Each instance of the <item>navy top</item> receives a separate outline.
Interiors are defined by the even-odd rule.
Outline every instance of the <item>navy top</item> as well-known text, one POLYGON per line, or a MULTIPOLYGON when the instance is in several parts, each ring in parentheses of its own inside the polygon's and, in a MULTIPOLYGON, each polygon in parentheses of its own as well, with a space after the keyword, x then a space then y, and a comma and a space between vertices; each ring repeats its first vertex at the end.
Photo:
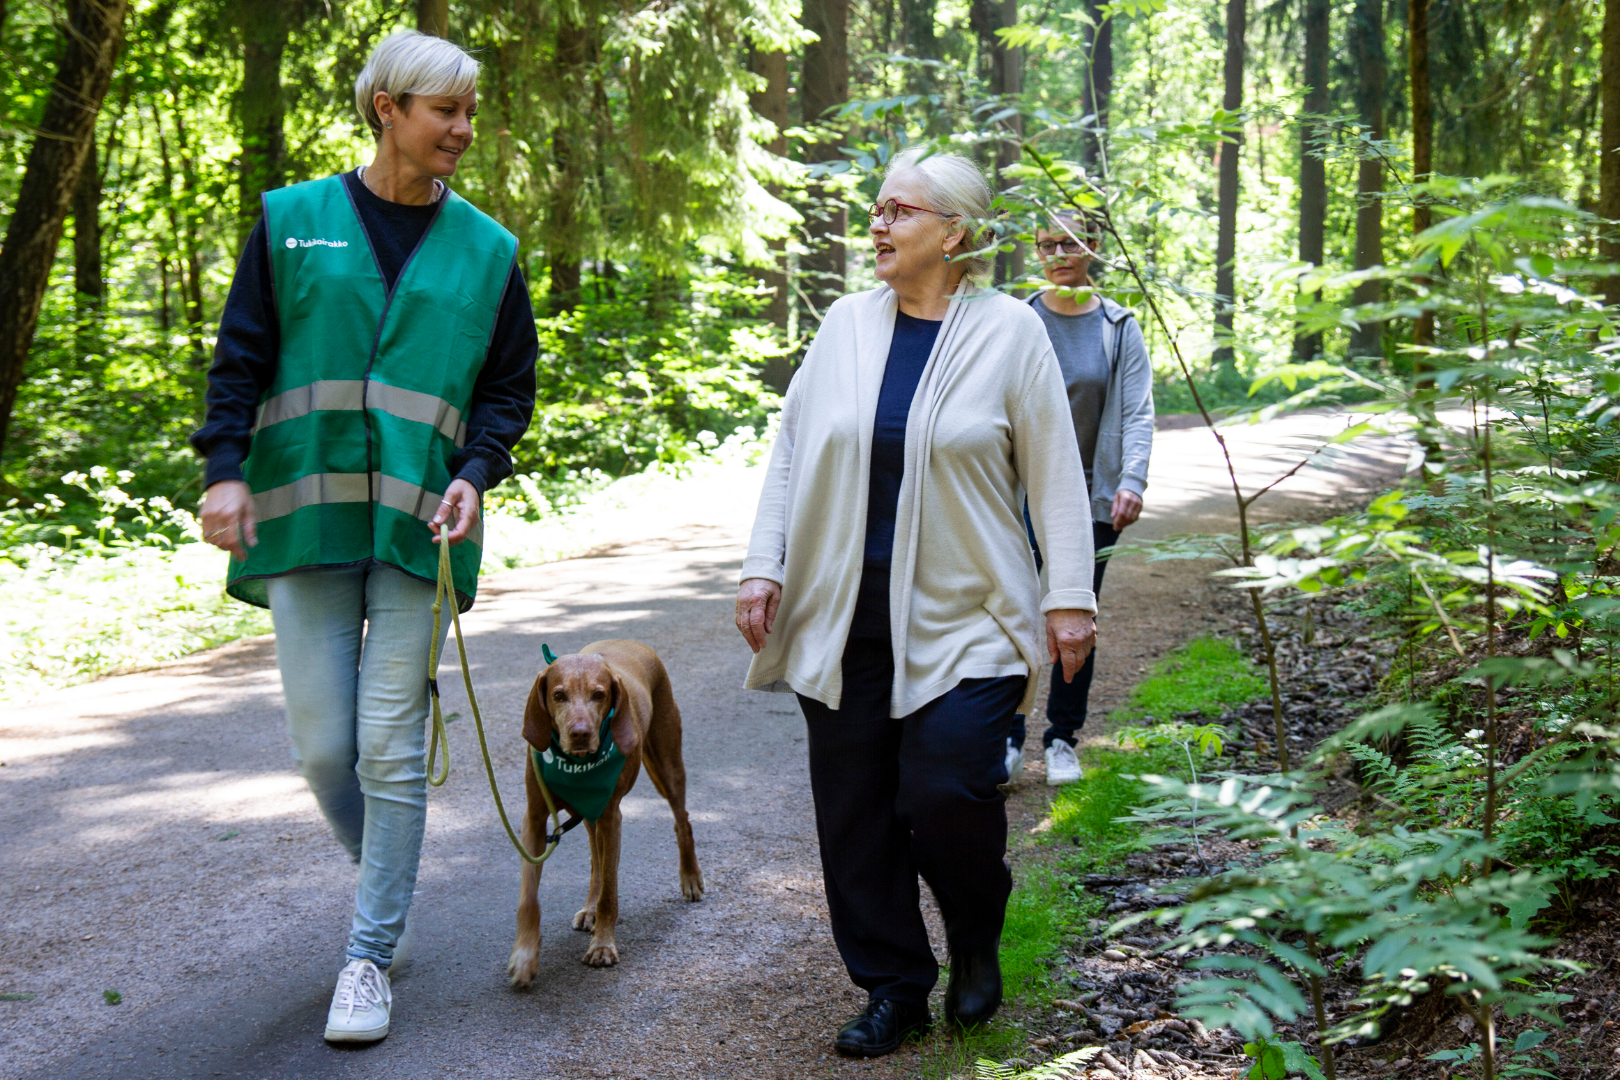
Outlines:
MULTIPOLYGON (((222 316, 213 362, 208 375, 206 423, 190 439, 195 450, 207 458, 205 486, 224 480, 241 480, 260 400, 274 378, 279 355, 279 324, 265 224, 261 216, 250 236, 239 261, 222 316)), ((452 460, 452 477, 470 481, 481 493, 511 474, 511 451, 530 423, 536 395, 535 374, 538 340, 527 287, 514 264, 505 289, 486 359, 477 377, 467 415, 467 438, 452 460)), ((433 218, 435 206, 398 204, 376 196, 351 171, 343 175, 386 284, 390 289, 433 218)))
POLYGON ((906 430, 909 411, 942 322, 915 318, 897 310, 893 337, 876 409, 869 476, 869 496, 862 575, 851 637, 889 638, 889 582, 899 494, 904 474, 906 430))

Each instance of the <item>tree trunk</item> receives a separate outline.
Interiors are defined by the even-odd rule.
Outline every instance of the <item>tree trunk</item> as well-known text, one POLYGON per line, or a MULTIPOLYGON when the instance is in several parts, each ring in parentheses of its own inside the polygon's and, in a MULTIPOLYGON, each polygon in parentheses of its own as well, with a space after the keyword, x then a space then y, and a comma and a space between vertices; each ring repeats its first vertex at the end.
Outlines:
MULTIPOLYGON (((937 0, 901 0, 901 18, 905 52, 917 59, 940 60, 942 54, 936 30, 937 0)), ((909 92, 926 94, 934 92, 939 85, 935 69, 915 65, 907 70, 906 85, 909 92)))
POLYGON ((1088 13, 1095 24, 1085 28, 1085 42, 1088 59, 1088 77, 1083 90, 1083 114, 1094 116, 1096 132, 1082 141, 1082 161, 1088 172, 1097 175, 1106 174, 1106 134, 1114 71, 1112 48, 1112 33, 1113 21, 1108 15, 1106 0, 1087 0, 1088 13))
POLYGON ((129 0, 76 0, 70 6, 66 46, 30 151, 23 179, 15 197, 0 258, 0 452, 4 448, 15 403, 34 336, 51 269, 99 110, 109 87, 129 0))
MULTIPOLYGON (((765 81, 765 87, 750 94, 750 104, 757 114, 775 125, 776 133, 764 148, 779 157, 787 154, 786 129, 790 127, 787 54, 782 50, 762 51, 756 48, 751 51, 751 71, 765 81)), ((773 324, 785 334, 789 325, 789 286, 785 263, 785 241, 779 238, 769 241, 772 258, 771 264, 760 269, 760 277, 772 292, 766 314, 773 324)), ((763 383, 784 394, 792 372, 791 360, 787 357, 774 357, 767 362, 761 375, 763 383)), ((781 190, 773 185, 771 194, 781 197, 781 190)))
MULTIPOLYGON (((174 188, 175 172, 161 113, 154 97, 153 112, 157 131, 164 190, 164 209, 170 225, 171 235, 180 252, 179 280, 188 338, 191 344, 194 364, 202 367, 206 362, 202 329, 203 316, 201 299, 200 262, 191 214, 195 201, 194 185, 186 174, 191 170, 183 168, 180 195, 176 195, 174 188)), ((175 124, 177 132, 177 148, 181 149, 184 162, 184 130, 176 100, 175 124)))
MULTIPOLYGON (((989 92, 996 97, 1015 96, 1021 92, 1022 58, 1019 50, 1008 48, 996 33, 999 29, 1016 25, 1018 19, 1017 0, 974 0, 970 9, 970 19, 978 38, 979 68, 987 82, 989 92)), ((1019 163, 1022 154, 1016 139, 1022 137, 1023 116, 1015 116, 1001 122, 1011 137, 997 146, 995 162, 997 188, 1002 191, 1011 186, 1003 177, 1004 170, 1019 163)), ((1023 252, 1020 244, 1011 252, 997 252, 995 259, 995 280, 999 285, 1023 276, 1023 252)))
POLYGON ((561 114, 552 132, 551 143, 554 178, 549 201, 546 237, 551 269, 549 308, 554 315, 573 309, 581 300, 582 271, 586 245, 584 214, 581 195, 593 171, 591 130, 589 119, 591 96, 591 67, 595 57, 595 11, 583 3, 571 14, 560 15, 556 31, 553 78, 558 86, 561 114))
POLYGON ((242 150, 239 174, 238 247, 242 246, 261 213, 260 195, 284 185, 286 148, 284 130, 284 106, 280 80, 281 60, 288 40, 289 28, 283 0, 236 0, 236 10, 243 51, 243 80, 240 102, 241 140, 242 150))
MULTIPOLYGON (((818 40, 805 44, 800 87, 802 122, 806 127, 831 121, 827 113, 848 100, 848 28, 849 0, 803 0, 800 19, 804 28, 816 34, 818 40)), ((806 186, 811 202, 806 208, 806 253, 800 257, 801 288, 810 309, 811 325, 818 325, 831 303, 844 293, 846 261, 844 238, 848 228, 848 209, 840 189, 812 182, 806 186)), ((826 141, 804 146, 806 162, 840 160, 841 137, 836 133, 826 141)))
POLYGON ((194 329, 195 347, 199 365, 207 363, 202 344, 202 328, 206 318, 203 302, 200 246, 197 233, 197 209, 200 201, 198 180, 186 130, 183 107, 178 92, 171 89, 176 135, 176 148, 180 156, 181 172, 181 188, 184 198, 184 207, 181 219, 186 271, 186 304, 188 321, 194 329))
MULTIPOLYGON (((1599 214, 1611 222, 1620 219, 1620 0, 1605 0, 1602 33, 1600 82, 1602 103, 1599 214)), ((1613 275, 1605 279, 1604 291, 1607 304, 1620 304, 1620 275, 1613 275)), ((1612 262, 1620 261, 1620 241, 1611 237, 1615 226, 1610 224, 1611 238, 1605 240, 1601 249, 1603 259, 1612 262)))
POLYGON ((449 25, 448 0, 416 0, 417 28, 421 33, 448 39, 449 25))
POLYGON ((103 277, 99 212, 102 193, 102 178, 97 157, 97 147, 92 134, 85 147, 85 157, 74 188, 72 207, 74 222, 74 266, 75 290, 83 309, 97 308, 103 300, 105 292, 103 277))
MULTIPOLYGON (((1243 135, 1241 124, 1234 123, 1226 132, 1220 145, 1217 208, 1218 222, 1216 284, 1216 347, 1213 354, 1217 382, 1228 389, 1239 389, 1242 384, 1236 365, 1232 336, 1235 310, 1235 249, 1237 208, 1239 192, 1239 168, 1243 135)), ((1246 24, 1246 0, 1227 0, 1223 109, 1230 114, 1242 109, 1246 24)))
MULTIPOLYGON (((1328 69, 1331 52, 1329 0, 1306 0, 1304 23, 1304 67, 1305 95, 1302 103, 1299 218, 1299 259, 1319 267, 1324 264, 1327 193, 1325 164, 1319 143, 1324 133, 1315 118, 1328 112, 1328 69)), ((1295 359, 1309 360, 1322 351, 1321 334, 1296 335, 1294 350, 1295 359)))
MULTIPOLYGON (((1383 0, 1357 0, 1352 14, 1351 57, 1359 72, 1356 94, 1357 106, 1366 135, 1375 141, 1384 139, 1384 102, 1386 87, 1386 59, 1384 45, 1383 0)), ((1359 270, 1382 264, 1382 201, 1383 175, 1382 158, 1367 150, 1359 164, 1354 267, 1359 270)), ((1351 337, 1350 356, 1382 358, 1383 323, 1364 321, 1351 337)), ((1352 299, 1355 304, 1377 303, 1383 296, 1383 282, 1369 281, 1357 286, 1352 299)))
MULTIPOLYGON (((1414 183, 1421 184, 1429 181, 1432 171, 1433 116, 1429 74, 1428 18, 1429 0, 1408 0, 1408 25, 1413 177, 1414 183)), ((1434 338, 1434 316, 1432 312, 1423 312, 1414 323, 1413 340, 1417 345, 1432 345, 1434 338)), ((1420 195, 1413 205, 1413 235, 1426 231, 1432 223, 1431 210, 1425 198, 1420 195)), ((1617 7, 1617 0, 1608 0, 1607 6, 1611 11, 1617 7)), ((1605 49, 1605 64, 1608 53, 1605 49)))

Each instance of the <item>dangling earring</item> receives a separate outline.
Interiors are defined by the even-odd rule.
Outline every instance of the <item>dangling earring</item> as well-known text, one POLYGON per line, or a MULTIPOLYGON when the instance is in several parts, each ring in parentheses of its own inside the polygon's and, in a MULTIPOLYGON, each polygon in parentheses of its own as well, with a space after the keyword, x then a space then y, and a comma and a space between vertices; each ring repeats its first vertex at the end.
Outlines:
POLYGON ((947 263, 951 261, 951 254, 944 254, 944 261, 947 263))
POLYGON ((390 122, 385 122, 385 128, 391 129, 392 127, 392 123, 390 122))

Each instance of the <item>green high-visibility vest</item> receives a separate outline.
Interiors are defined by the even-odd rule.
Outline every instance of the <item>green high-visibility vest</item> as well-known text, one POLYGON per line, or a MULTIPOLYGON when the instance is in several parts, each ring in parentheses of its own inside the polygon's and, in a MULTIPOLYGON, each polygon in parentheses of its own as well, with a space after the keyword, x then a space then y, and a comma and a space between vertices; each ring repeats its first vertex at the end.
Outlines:
MULTIPOLYGON (((437 549, 427 525, 451 480, 450 464, 466 433, 465 418, 478 373, 483 365, 516 253, 516 237, 453 192, 446 190, 423 238, 388 290, 342 175, 267 192, 262 198, 281 337, 276 376, 261 401, 244 474, 254 496, 259 541, 244 561, 232 560, 226 589, 236 599, 268 607, 265 579, 300 569, 384 563, 431 582, 437 579, 437 549)), ((475 595, 482 543, 481 527, 450 552, 460 610, 469 608, 475 595)))

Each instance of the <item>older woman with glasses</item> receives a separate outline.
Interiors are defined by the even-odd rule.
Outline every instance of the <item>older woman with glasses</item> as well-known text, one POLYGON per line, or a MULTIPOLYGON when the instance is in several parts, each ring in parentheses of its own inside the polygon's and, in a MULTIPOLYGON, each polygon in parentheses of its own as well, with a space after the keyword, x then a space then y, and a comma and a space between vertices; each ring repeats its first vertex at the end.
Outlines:
POLYGON ((510 451, 530 423, 535 394, 536 330, 512 235, 446 186, 473 137, 478 62, 448 41, 403 30, 378 45, 354 84, 357 109, 377 140, 372 163, 345 173, 267 192, 232 282, 209 375, 206 424, 191 441, 208 460, 202 522, 205 538, 231 553, 227 590, 233 597, 271 609, 294 760, 338 840, 360 869, 346 954, 327 1016, 325 1038, 335 1042, 373 1042, 388 1034, 392 1004, 390 979, 415 886, 426 818, 424 729, 439 543, 449 543, 457 603, 472 606, 480 566, 480 494, 512 472, 510 451))
MULTIPOLYGON (((1151 362, 1140 325, 1128 310, 1097 292, 1089 268, 1102 242, 1100 222, 1062 214, 1037 231, 1036 246, 1049 287, 1027 301, 1046 327, 1063 375, 1073 432, 1085 471, 1086 489, 1090 496, 1090 530, 1095 551, 1110 549, 1142 512, 1154 427, 1151 362)), ((1060 786, 1078 782, 1082 771, 1075 749, 1079 730, 1085 722, 1096 657, 1093 651, 1072 681, 1053 668, 1043 743, 1047 785, 1060 786)), ((1027 729, 1020 713, 1010 730, 1006 753, 1009 776, 1015 780, 1022 772, 1027 729)), ((1091 589, 1100 594, 1107 557, 1096 560, 1091 589)), ((1029 536, 1038 567, 1041 562, 1041 548, 1031 527, 1029 536)))
POLYGON ((882 1056, 931 1025, 927 999, 939 975, 919 905, 919 874, 934 892, 945 921, 951 969, 943 1009, 948 1020, 968 1027, 989 1020, 1000 1004, 999 941, 1012 880, 1005 861, 1004 750, 1010 720, 1032 698, 1036 671, 1053 661, 1072 677, 1090 652, 1095 632, 1088 499, 1058 364, 1037 313, 1015 299, 975 287, 991 265, 972 241, 989 209, 991 192, 971 160, 913 150, 895 158, 869 215, 878 288, 833 303, 787 395, 737 598, 736 622, 755 653, 747 686, 796 692, 807 721, 810 777, 834 939, 853 982, 869 992, 869 1006, 837 1032, 835 1048, 848 1056, 882 1056), (1050 572, 1044 597, 1021 516, 1024 491, 1050 572))

